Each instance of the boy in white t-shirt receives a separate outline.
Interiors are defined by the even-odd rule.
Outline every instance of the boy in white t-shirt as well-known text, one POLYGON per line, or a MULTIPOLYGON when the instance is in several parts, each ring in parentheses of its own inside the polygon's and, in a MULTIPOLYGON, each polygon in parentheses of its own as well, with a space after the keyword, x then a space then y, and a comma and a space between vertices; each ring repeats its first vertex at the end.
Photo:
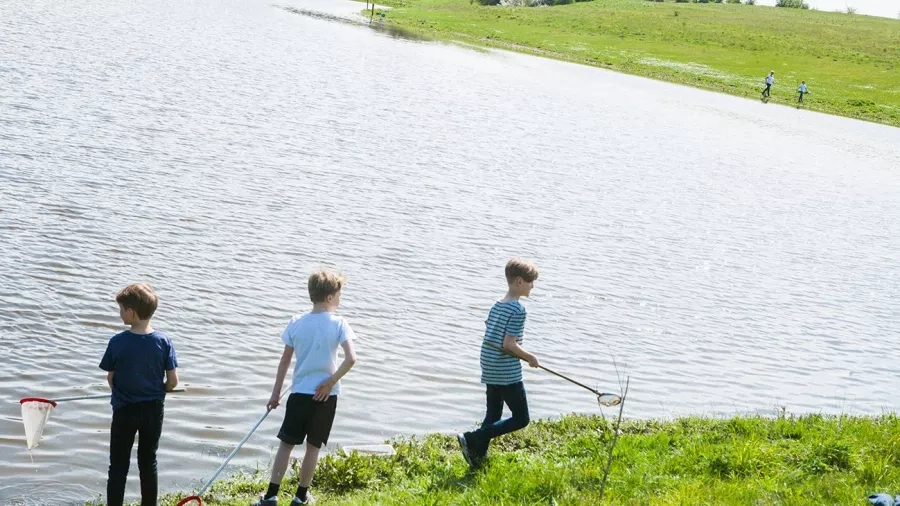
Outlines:
POLYGON ((293 447, 306 441, 307 445, 301 468, 300 483, 291 505, 312 504, 313 498, 308 492, 317 463, 321 447, 326 444, 332 427, 340 388, 339 380, 355 365, 356 357, 353 345, 354 332, 344 319, 333 314, 339 305, 344 280, 336 274, 320 271, 309 276, 308 288, 313 307, 310 312, 294 317, 283 332, 284 350, 278 368, 271 398, 267 404, 267 409, 274 409, 278 406, 283 382, 292 358, 296 357, 292 386, 283 423, 278 435, 281 442, 275 458, 268 490, 254 506, 276 506, 281 481, 287 469, 293 447), (344 361, 336 368, 338 346, 344 350, 344 361))

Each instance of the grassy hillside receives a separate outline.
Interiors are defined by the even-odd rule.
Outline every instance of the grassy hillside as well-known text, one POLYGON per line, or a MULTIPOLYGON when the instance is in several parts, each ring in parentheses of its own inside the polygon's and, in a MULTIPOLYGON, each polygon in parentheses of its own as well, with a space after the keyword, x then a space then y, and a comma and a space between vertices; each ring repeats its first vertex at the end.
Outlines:
POLYGON ((518 7, 484 6, 465 0, 384 0, 394 8, 387 12, 387 23, 422 35, 518 50, 757 99, 766 73, 775 69, 777 82, 772 94, 772 103, 795 105, 799 81, 806 80, 810 91, 805 107, 819 111, 900 126, 900 20, 808 10, 729 4, 662 3, 637 0, 603 0, 550 7, 518 7))

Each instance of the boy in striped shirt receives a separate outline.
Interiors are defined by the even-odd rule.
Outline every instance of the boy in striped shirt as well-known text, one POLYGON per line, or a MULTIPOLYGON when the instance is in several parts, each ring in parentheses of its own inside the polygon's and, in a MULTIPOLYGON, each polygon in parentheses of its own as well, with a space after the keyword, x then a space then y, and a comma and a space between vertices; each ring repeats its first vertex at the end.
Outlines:
POLYGON ((531 367, 539 367, 538 358, 521 347, 526 317, 525 307, 518 301, 522 297, 528 297, 539 274, 536 266, 528 261, 515 258, 506 263, 505 273, 508 285, 508 291, 505 297, 494 304, 488 316, 480 357, 482 371, 481 382, 486 385, 486 415, 480 428, 457 436, 464 457, 470 466, 478 465, 486 455, 491 440, 504 434, 525 428, 530 421, 520 359, 527 361, 531 367), (504 403, 508 406, 512 414, 510 418, 501 420, 504 403))

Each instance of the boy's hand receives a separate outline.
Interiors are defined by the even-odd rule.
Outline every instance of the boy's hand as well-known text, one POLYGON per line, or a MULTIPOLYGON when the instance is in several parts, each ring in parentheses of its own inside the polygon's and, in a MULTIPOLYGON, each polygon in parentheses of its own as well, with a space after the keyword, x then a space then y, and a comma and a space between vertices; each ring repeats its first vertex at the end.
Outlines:
POLYGON ((534 368, 538 368, 540 365, 537 357, 533 355, 530 355, 527 361, 530 367, 534 368))
POLYGON ((327 400, 335 383, 330 379, 324 381, 316 387, 315 393, 312 400, 323 402, 327 400))
POLYGON ((280 398, 278 394, 277 393, 273 393, 270 399, 267 404, 267 409, 271 411, 278 407, 280 404, 280 398))

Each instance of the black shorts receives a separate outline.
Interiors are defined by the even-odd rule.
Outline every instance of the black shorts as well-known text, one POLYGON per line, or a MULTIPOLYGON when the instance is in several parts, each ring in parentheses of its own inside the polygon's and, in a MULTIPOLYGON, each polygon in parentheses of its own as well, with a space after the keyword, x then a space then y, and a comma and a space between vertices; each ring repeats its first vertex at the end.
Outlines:
POLYGON ((313 401, 313 395, 307 394, 292 393, 289 397, 282 426, 278 434, 278 438, 285 443, 293 445, 300 445, 306 439, 308 443, 315 447, 320 448, 327 443, 332 426, 336 410, 337 396, 332 394, 325 402, 313 401))

